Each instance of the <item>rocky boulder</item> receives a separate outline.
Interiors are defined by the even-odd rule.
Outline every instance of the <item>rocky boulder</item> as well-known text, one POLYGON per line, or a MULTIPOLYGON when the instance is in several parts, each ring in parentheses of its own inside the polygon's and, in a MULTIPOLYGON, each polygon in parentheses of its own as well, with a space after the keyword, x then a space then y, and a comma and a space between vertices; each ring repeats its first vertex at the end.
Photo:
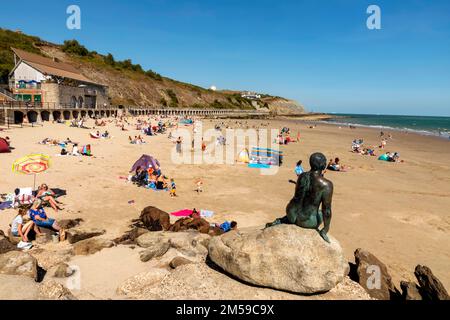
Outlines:
POLYGON ((53 276, 57 278, 65 278, 69 277, 74 274, 75 271, 70 268, 68 264, 64 263, 60 263, 53 269, 55 269, 53 272, 53 276))
POLYGON ((279 225, 262 230, 258 229, 252 229, 229 232, 219 237, 212 238, 209 243, 209 256, 213 262, 232 275, 242 280, 255 285, 304 294, 311 294, 329 291, 344 279, 348 272, 349 268, 341 247, 337 240, 330 236, 331 243, 325 242, 315 230, 304 229, 294 225, 279 225))
POLYGON ((170 217, 168 213, 157 208, 152 206, 150 206, 143 209, 139 218, 143 224, 148 230, 153 231, 157 231, 168 230, 170 226, 170 217))
POLYGON ((162 241, 160 242, 156 242, 152 245, 147 247, 144 251, 140 252, 140 259, 142 262, 146 262, 154 258, 157 258, 162 256, 169 250, 170 246, 169 242, 166 242, 162 241))
POLYGON ((422 298, 419 291, 419 287, 414 283, 413 282, 401 281, 400 286, 402 290, 402 299, 405 300, 422 300, 422 298))
POLYGON ((211 238, 209 235, 200 233, 194 230, 190 230, 183 232, 149 232, 142 235, 136 239, 136 243, 141 247, 148 249, 148 250, 143 251, 141 257, 142 261, 147 261, 153 258, 159 257, 165 254, 170 249, 169 257, 167 263, 169 263, 176 256, 184 256, 196 262, 205 262, 208 252, 207 246, 211 238))
POLYGON ((1 232, 0 235, 0 254, 3 254, 12 251, 17 250, 17 248, 15 244, 11 243, 9 239, 1 232))
POLYGON ((73 228, 66 231, 66 238, 70 244, 73 244, 77 242, 97 236, 102 235, 106 232, 105 230, 88 228, 76 227, 77 228, 73 228))
POLYGON ((114 244, 112 241, 104 239, 91 238, 89 239, 83 240, 78 242, 74 244, 73 249, 74 254, 77 255, 88 255, 93 254, 105 248, 110 248, 114 246, 114 244))
POLYGON ((77 226, 82 222, 83 222, 83 219, 79 218, 75 219, 63 219, 58 221, 59 226, 62 228, 67 229, 65 230, 73 228, 77 226))
POLYGON ((178 257, 173 258, 169 264, 169 266, 173 269, 175 269, 180 266, 188 264, 190 264, 194 263, 190 260, 181 256, 176 256, 178 257))
POLYGON ((157 284, 168 275, 171 273, 164 269, 157 268, 153 268, 151 271, 147 272, 141 273, 130 278, 123 282, 117 289, 117 293, 121 295, 137 294, 141 292, 145 288, 152 285, 157 284))
POLYGON ((70 290, 68 289, 63 285, 55 281, 51 280, 52 281, 47 281, 41 284, 39 288, 39 298, 45 300, 77 300, 70 290))
POLYGON ((37 280, 38 272, 37 260, 29 254, 25 252, 19 251, 11 251, 4 254, 0 255, 0 274, 17 275, 21 275, 30 277, 37 280))
POLYGON ((392 282, 392 278, 388 272, 386 265, 379 260, 379 259, 369 252, 360 248, 355 251, 356 277, 355 281, 359 283, 368 293, 373 298, 381 300, 391 300, 398 294, 392 282))
POLYGON ((420 287, 419 291, 424 300, 450 300, 448 293, 443 285, 438 278, 435 277, 432 272, 429 268, 425 266, 417 265, 414 273, 419 283, 420 287))
POLYGON ((132 227, 134 228, 130 230, 120 237, 113 240, 115 244, 135 244, 137 238, 145 233, 151 232, 150 231, 144 228, 136 227, 132 227))

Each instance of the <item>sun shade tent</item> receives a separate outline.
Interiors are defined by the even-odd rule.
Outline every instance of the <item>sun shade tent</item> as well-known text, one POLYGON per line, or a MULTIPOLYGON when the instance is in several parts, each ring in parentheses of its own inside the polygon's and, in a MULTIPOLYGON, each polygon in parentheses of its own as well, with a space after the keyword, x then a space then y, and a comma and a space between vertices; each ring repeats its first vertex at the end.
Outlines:
POLYGON ((249 163, 250 160, 249 155, 248 149, 244 149, 239 153, 238 158, 238 160, 236 161, 243 163, 249 163))
POLYGON ((0 153, 7 153, 11 152, 10 149, 10 147, 8 143, 4 138, 0 138, 0 153))
POLYGON ((138 167, 140 167, 146 169, 150 167, 150 164, 154 169, 156 166, 160 167, 160 164, 158 160, 153 157, 149 155, 142 155, 134 164, 130 170, 130 174, 131 172, 135 172, 138 167))
POLYGON ((283 158, 283 154, 281 151, 272 149, 253 147, 250 156, 249 167, 256 168, 262 168, 260 167, 269 168, 272 166, 281 166, 283 158))

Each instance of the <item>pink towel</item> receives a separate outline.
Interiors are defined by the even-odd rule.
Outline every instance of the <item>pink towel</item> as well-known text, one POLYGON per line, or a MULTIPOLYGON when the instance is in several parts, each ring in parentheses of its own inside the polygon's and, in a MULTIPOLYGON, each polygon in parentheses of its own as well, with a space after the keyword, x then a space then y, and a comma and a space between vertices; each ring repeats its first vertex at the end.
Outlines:
POLYGON ((188 209, 184 209, 182 210, 170 213, 171 215, 179 217, 186 217, 191 215, 193 211, 188 209))

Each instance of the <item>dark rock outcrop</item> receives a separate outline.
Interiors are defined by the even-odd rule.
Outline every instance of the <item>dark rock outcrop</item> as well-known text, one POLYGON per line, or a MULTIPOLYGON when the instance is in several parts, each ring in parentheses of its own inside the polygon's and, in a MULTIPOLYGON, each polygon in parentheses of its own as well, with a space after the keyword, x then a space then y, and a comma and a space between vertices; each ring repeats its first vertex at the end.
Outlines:
POLYGON ((153 206, 148 206, 142 210, 141 214, 139 219, 148 230, 153 231, 160 231, 164 230, 165 231, 169 230, 170 226, 170 217, 168 213, 157 208, 153 206))
POLYGON ((417 265, 414 273, 418 281, 420 286, 419 291, 424 301, 425 300, 450 300, 448 293, 443 285, 439 279, 433 275, 432 271, 426 266, 417 265))
POLYGON ((89 238, 78 242, 74 244, 73 249, 74 254, 77 255, 88 255, 93 254, 106 248, 110 248, 114 246, 114 244, 112 241, 104 239, 93 238, 89 238))
POLYGON ((389 300, 398 298, 398 292, 392 283, 392 279, 385 264, 380 261, 379 259, 369 252, 359 248, 355 251, 356 277, 355 281, 359 283, 369 294, 372 297, 381 300, 389 300))
POLYGON ((399 284, 402 290, 402 300, 422 300, 422 298, 419 291, 419 286, 412 282, 403 281, 399 284))
POLYGON ((90 229, 78 227, 77 228, 73 228, 66 231, 66 237, 67 241, 71 244, 87 239, 101 235, 102 235, 106 232, 105 230, 95 229, 90 229))
POLYGON ((17 250, 17 249, 16 245, 11 242, 10 241, 4 234, 3 231, 0 230, 0 254, 3 254, 8 252, 17 250))

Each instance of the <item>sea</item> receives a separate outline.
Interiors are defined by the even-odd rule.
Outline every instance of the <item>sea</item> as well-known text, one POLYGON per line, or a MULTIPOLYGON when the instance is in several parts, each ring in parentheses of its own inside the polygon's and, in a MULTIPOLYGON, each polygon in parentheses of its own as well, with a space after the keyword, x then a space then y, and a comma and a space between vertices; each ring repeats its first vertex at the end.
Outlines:
POLYGON ((351 125, 357 127, 366 127, 377 128, 386 133, 390 130, 408 132, 412 132, 424 135, 431 135, 436 136, 450 140, 450 117, 424 116, 385 115, 359 114, 346 114, 332 113, 334 117, 325 121, 325 122, 343 126, 347 126, 351 125))

